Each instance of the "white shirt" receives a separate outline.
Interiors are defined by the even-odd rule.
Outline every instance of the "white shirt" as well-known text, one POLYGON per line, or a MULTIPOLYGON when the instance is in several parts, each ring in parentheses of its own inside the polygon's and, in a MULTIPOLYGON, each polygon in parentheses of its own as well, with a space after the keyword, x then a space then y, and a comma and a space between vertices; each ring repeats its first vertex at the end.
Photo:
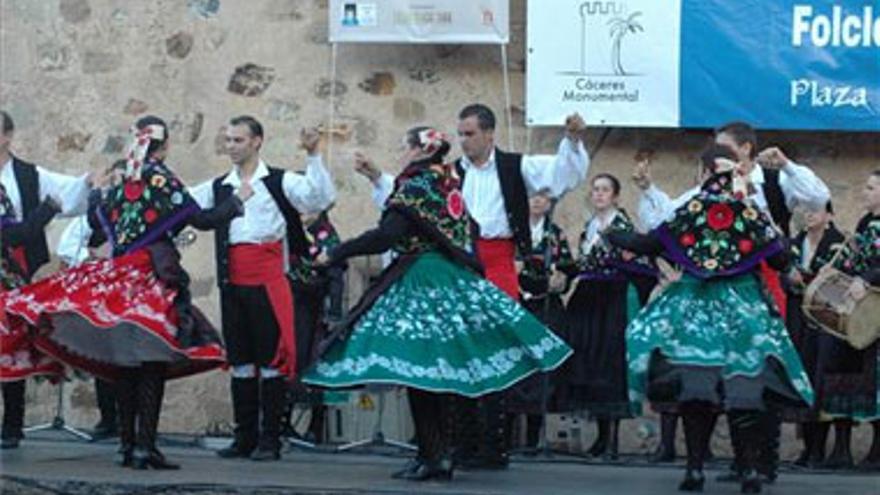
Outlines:
MULTIPOLYGON (((460 160, 466 172, 462 188, 462 193, 467 211, 480 227, 480 236, 487 239, 508 238, 512 237, 512 230, 509 224, 505 208, 493 150, 487 162, 481 166, 474 165, 466 156, 460 160)), ((581 141, 573 142, 566 137, 561 140, 556 155, 523 155, 521 168, 528 195, 533 194, 543 189, 549 189, 552 196, 559 197, 576 186, 585 179, 590 163, 589 157, 581 141)))
POLYGON ((377 181, 373 182, 373 189, 371 195, 374 204, 380 211, 384 209, 384 206, 387 199, 392 193, 394 185, 394 177, 387 173, 383 173, 377 181))
POLYGON ((88 223, 87 216, 83 215, 72 219, 61 235, 56 251, 57 256, 70 267, 78 266, 87 260, 90 256, 88 242, 92 234, 92 230, 88 223))
POLYGON ((544 238, 545 230, 546 216, 539 219, 536 223, 532 223, 530 218, 530 224, 532 247, 533 249, 537 249, 541 244, 544 238))
MULTIPOLYGON (((268 167, 261 159, 250 181, 254 194, 244 202, 244 215, 235 218, 231 223, 229 231, 229 244, 261 243, 272 242, 285 239, 286 225, 283 215, 273 199, 262 179, 269 175, 268 167)), ((282 190, 289 201, 301 214, 318 213, 328 208, 335 200, 336 191, 331 177, 323 164, 320 156, 310 156, 307 160, 306 174, 302 175, 291 172, 285 172, 282 181, 282 190)), ((214 207, 213 180, 209 180, 191 189, 192 196, 202 208, 214 207)), ((229 185, 237 192, 242 183, 237 165, 229 173, 223 181, 223 185, 229 185)))
MULTIPOLYGON (((42 201, 51 196, 60 202, 61 211, 60 215, 65 217, 81 215, 87 211, 90 187, 88 183, 88 174, 76 177, 53 172, 37 166, 39 186, 39 200, 42 201)), ((5 189, 15 211, 15 218, 19 221, 23 220, 23 208, 21 196, 13 169, 13 160, 9 159, 0 169, 0 183, 5 189)))
MULTIPOLYGON (((785 198, 786 205, 791 211, 801 204, 813 210, 823 209, 830 199, 830 191, 825 183, 809 168, 789 161, 781 170, 779 177, 779 184, 785 198)), ((668 195, 652 184, 648 189, 642 192, 638 207, 640 221, 644 230, 651 230, 670 218, 676 209, 684 204, 700 191, 699 185, 689 190, 674 200, 670 199, 668 195)), ((755 165, 748 180, 755 186, 755 193, 749 197, 756 206, 769 214, 769 206, 763 190, 765 175, 762 166, 755 165)))
POLYGON ((593 216, 588 222, 585 228, 584 237, 580 246, 580 250, 581 254, 585 255, 589 254, 594 246, 602 239, 601 235, 611 224, 620 212, 615 208, 593 216))

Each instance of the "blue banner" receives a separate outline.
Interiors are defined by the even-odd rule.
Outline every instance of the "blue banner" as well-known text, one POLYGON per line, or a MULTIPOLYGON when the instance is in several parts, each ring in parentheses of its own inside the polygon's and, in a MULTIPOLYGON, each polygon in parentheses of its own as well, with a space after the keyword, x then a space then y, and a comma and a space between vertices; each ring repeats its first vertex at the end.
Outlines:
POLYGON ((680 110, 681 127, 713 127, 730 120, 743 120, 763 129, 858 130, 880 131, 880 0, 682 0, 680 110))

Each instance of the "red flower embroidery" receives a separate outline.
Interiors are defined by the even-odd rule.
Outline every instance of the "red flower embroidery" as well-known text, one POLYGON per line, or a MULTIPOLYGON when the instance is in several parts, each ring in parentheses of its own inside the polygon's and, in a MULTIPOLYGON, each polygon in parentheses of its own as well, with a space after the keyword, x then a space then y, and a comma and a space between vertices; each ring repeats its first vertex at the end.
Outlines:
POLYGON ((117 209, 113 209, 110 214, 110 220, 115 223, 119 218, 120 214, 119 210, 117 209))
POLYGON ((150 208, 145 211, 144 216, 145 219, 147 223, 152 223, 157 219, 158 215, 158 214, 154 209, 150 208))
POLYGON ((695 236, 691 233, 686 233, 681 236, 679 240, 682 246, 686 247, 690 247, 694 245, 696 241, 695 236))
POLYGON ((727 204, 721 203, 715 203, 707 210, 707 223, 712 229, 717 231, 728 229, 733 224, 734 218, 734 212, 727 204))
POLYGON ((463 215, 464 211, 464 206, 462 197, 460 191, 456 190, 452 190, 447 197, 447 209, 449 213, 453 218, 458 219, 463 215))
POLYGON ((125 183, 124 192, 125 198, 129 201, 135 201, 140 198, 145 188, 143 181, 129 181, 125 183))
POLYGON ((754 246, 753 242, 749 239, 741 239, 738 244, 739 251, 743 254, 747 254, 751 252, 754 246))

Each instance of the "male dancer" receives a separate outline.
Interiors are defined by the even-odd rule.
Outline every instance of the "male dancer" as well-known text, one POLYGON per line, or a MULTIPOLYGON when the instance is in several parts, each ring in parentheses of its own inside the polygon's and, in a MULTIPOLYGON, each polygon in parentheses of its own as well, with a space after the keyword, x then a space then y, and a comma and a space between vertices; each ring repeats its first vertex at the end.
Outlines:
MULTIPOLYGON (((0 184, 4 188, 18 222, 30 216, 44 200, 51 197, 57 202, 63 217, 85 213, 88 203, 90 187, 90 174, 74 177, 50 171, 22 160, 11 153, 15 127, 13 119, 7 112, 0 110, 2 125, 0 129, 0 184)), ((0 448, 6 449, 18 447, 23 431, 25 399, 25 380, 15 380, 2 383, 4 411, 0 448)), ((13 253, 17 263, 23 270, 28 280, 49 260, 49 249, 45 234, 43 231, 30 242, 13 253)))
POLYGON ((226 458, 246 457, 259 461, 280 459, 281 422, 285 399, 286 381, 294 377, 296 369, 296 353, 292 291, 285 274, 288 252, 300 254, 308 248, 299 213, 317 213, 329 207, 335 198, 335 188, 318 151, 320 137, 316 130, 303 130, 300 144, 308 153, 306 172, 302 175, 268 166, 259 156, 264 137, 262 125, 253 117, 242 116, 231 119, 226 131, 226 149, 233 164, 231 172, 195 187, 192 194, 204 209, 222 203, 234 193, 245 199, 240 207, 243 214, 216 229, 215 241, 223 332, 232 373, 231 386, 234 418, 236 425, 234 443, 217 453, 226 458))

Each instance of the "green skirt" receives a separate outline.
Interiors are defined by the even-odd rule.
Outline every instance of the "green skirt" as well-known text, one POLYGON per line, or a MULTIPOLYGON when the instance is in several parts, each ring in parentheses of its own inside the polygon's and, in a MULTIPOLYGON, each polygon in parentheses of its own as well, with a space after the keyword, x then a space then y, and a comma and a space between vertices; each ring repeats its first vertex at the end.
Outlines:
POLYGON ((814 399, 811 384, 780 317, 772 314, 757 277, 750 274, 727 279, 702 280, 686 275, 666 288, 664 292, 642 310, 627 327, 627 351, 629 391, 631 400, 638 403, 647 398, 659 402, 682 402, 688 400, 707 400, 729 409, 763 408, 765 399, 774 397, 805 405, 812 404, 814 399))
POLYGON ((419 256, 351 325, 347 338, 334 342, 303 378, 304 382, 322 387, 337 388, 379 383, 400 385, 433 392, 444 392, 476 397, 505 389, 534 373, 555 369, 573 353, 564 342, 525 309, 486 280, 452 262, 439 253, 429 252, 419 256))

